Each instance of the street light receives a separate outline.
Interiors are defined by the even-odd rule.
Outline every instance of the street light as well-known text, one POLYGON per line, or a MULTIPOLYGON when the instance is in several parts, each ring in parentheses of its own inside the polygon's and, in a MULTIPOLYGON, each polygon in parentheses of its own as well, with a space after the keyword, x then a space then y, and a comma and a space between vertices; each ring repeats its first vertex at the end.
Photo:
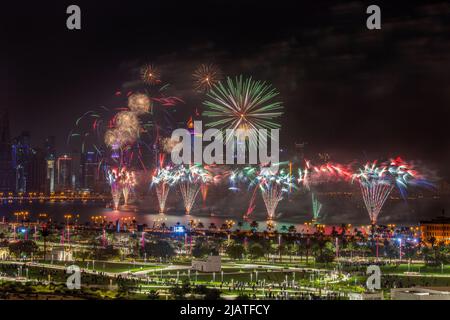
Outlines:
POLYGON ((17 224, 19 221, 19 217, 21 217, 22 221, 25 217, 28 217, 29 213, 30 212, 25 211, 21 211, 19 212, 15 212, 14 215, 16 216, 16 220, 17 224))
POLYGON ((66 220, 66 224, 68 225, 69 224, 69 220, 72 218, 72 214, 65 214, 64 217, 66 220))
POLYGON ((47 213, 42 213, 38 214, 38 224, 40 219, 45 219, 49 216, 48 215, 47 213))

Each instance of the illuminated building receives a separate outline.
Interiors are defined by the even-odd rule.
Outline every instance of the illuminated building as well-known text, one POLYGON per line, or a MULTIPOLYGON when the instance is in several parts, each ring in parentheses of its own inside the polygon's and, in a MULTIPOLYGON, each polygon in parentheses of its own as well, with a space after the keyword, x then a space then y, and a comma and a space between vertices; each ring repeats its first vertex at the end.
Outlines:
POLYGON ((56 182, 58 191, 71 190, 72 188, 72 158, 65 154, 57 159, 57 184, 56 182))
POLYGON ((47 159, 55 159, 56 157, 55 138, 55 136, 48 136, 45 140, 44 146, 46 154, 47 159))
POLYGON ((221 270, 221 257, 219 256, 209 256, 204 260, 192 260, 192 269, 195 270, 203 272, 220 272, 221 270))
POLYGON ((55 160, 53 159, 47 159, 46 162, 46 169, 47 167, 46 174, 46 192, 53 193, 55 192, 55 160))
POLYGON ((72 169, 70 181, 71 181, 71 185, 70 189, 73 190, 79 189, 82 185, 82 167, 81 163, 82 159, 82 154, 78 151, 74 150, 71 154, 72 163, 71 165, 72 169))
POLYGON ((83 156, 81 165, 82 169, 81 182, 83 189, 92 190, 97 189, 96 186, 97 183, 100 179, 99 174, 100 176, 100 171, 98 168, 99 164, 96 157, 96 153, 91 151, 87 151, 83 156))
POLYGON ((436 240, 436 244, 442 242, 446 244, 450 244, 450 218, 443 215, 428 221, 421 221, 420 224, 421 235, 422 241, 429 243, 431 238, 433 238, 436 240))
POLYGON ((0 192, 9 191, 14 191, 14 171, 12 163, 12 157, 10 137, 9 118, 7 111, 3 111, 5 112, 0 113, 0 192))
POLYGON ((12 159, 13 167, 15 170, 15 192, 24 192, 28 191, 27 189, 28 171, 27 171, 32 152, 30 144, 30 134, 28 131, 24 131, 17 137, 13 139, 12 146, 12 159))
POLYGON ((47 165, 45 157, 45 152, 40 149, 32 150, 30 158, 27 165, 27 192, 46 192, 47 165))
POLYGON ((49 193, 54 193, 55 191, 55 161, 56 155, 55 142, 55 138, 54 136, 50 136, 46 138, 44 146, 46 155, 46 168, 47 166, 46 175, 46 192, 49 193))

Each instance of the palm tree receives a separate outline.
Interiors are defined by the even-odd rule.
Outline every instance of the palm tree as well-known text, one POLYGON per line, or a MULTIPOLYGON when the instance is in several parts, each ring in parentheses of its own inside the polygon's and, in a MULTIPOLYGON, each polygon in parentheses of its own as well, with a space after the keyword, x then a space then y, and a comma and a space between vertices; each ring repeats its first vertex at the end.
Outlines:
POLYGON ((332 227, 331 236, 332 238, 336 238, 338 235, 338 233, 335 227, 334 226, 332 227))
POLYGON ((290 225, 288 229, 288 232, 291 234, 295 234, 297 231, 294 225, 290 225))
POLYGON ((257 228, 258 230, 259 225, 257 221, 252 221, 250 225, 251 228, 253 232, 256 232, 257 228))
POLYGON ((41 234, 44 240, 44 262, 46 259, 47 243, 47 238, 50 234, 49 228, 45 227, 41 230, 41 234))
POLYGON ((309 260, 310 251, 311 247, 311 243, 315 240, 308 237, 306 240, 306 264, 308 264, 309 260))
POLYGON ((216 227, 215 223, 211 222, 209 226, 209 230, 212 231, 212 230, 216 230, 217 227, 216 227))
POLYGON ((431 236, 433 237, 428 238, 427 241, 429 244, 430 242, 431 247, 434 248, 436 244, 437 241, 435 237, 431 236))
POLYGON ((356 248, 355 249, 355 244, 353 242, 349 242, 347 245, 347 248, 346 248, 349 252, 350 250, 350 257, 352 260, 353 256, 353 253, 356 248))
POLYGON ((306 259, 306 264, 308 264, 309 260, 309 250, 311 245, 310 242, 310 238, 309 236, 305 238, 301 238, 299 243, 299 247, 301 251, 301 255, 303 255, 303 253, 305 253, 306 259))
POLYGON ((319 254, 321 255, 323 254, 323 250, 325 247, 327 241, 322 237, 324 236, 320 236, 318 239, 317 243, 319 250, 319 254))

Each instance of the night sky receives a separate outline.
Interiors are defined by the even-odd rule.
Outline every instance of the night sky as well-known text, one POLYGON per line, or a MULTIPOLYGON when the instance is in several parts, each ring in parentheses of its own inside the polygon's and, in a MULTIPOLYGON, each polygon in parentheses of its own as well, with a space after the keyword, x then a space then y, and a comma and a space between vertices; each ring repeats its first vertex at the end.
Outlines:
POLYGON ((165 1, 159 4, 153 1, 85 1, 35 1, 30 4, 2 4, 2 31, 1 74, 2 106, 10 109, 12 136, 23 130, 31 130, 32 144, 40 146, 47 135, 56 135, 59 150, 64 151, 67 134, 77 118, 85 112, 96 107, 113 103, 114 93, 138 78, 139 67, 149 60, 161 69, 163 80, 171 83, 173 91, 187 102, 179 108, 189 115, 195 107, 200 107, 202 99, 192 91, 191 73, 198 64, 208 62, 218 63, 225 75, 233 76, 243 74, 272 83, 278 90, 285 107, 285 114, 282 120, 281 144, 287 146, 303 141, 308 142, 306 153, 329 152, 335 161, 344 162, 356 159, 381 159, 396 155, 418 161, 442 178, 450 180, 450 144, 449 134, 450 104, 450 3, 446 1, 395 1, 381 2, 341 1, 298 4, 294 1, 247 1, 245 5, 238 1, 165 1), (66 30, 66 7, 71 4, 79 4, 82 11, 82 31, 66 30), (382 11, 382 30, 371 31, 366 28, 366 6, 379 3, 382 11))

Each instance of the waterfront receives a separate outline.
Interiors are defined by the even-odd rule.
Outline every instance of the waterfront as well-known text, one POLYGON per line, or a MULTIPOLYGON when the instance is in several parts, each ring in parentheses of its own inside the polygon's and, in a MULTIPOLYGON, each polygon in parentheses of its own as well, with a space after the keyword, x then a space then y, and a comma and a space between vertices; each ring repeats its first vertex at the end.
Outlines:
MULTIPOLYGON (((55 202, 34 200, 30 201, 15 201, 11 203, 4 201, 0 204, 0 219, 6 219, 13 222, 15 218, 14 212, 21 211, 28 211, 30 221, 36 221, 39 214, 45 213, 55 222, 64 222, 64 215, 69 213, 78 217, 78 223, 84 223, 90 221, 92 216, 105 216, 107 221, 115 221, 121 218, 134 217, 137 223, 150 226, 154 223, 164 221, 168 227, 179 223, 186 226, 192 220, 201 221, 206 227, 213 223, 219 228, 228 218, 243 223, 243 228, 248 228, 248 222, 255 220, 259 223, 259 228, 263 230, 266 226, 265 214, 261 202, 246 224, 242 216, 246 206, 242 205, 242 211, 230 208, 228 212, 224 209, 217 209, 217 205, 203 208, 200 203, 190 215, 184 214, 183 210, 175 205, 171 206, 166 214, 159 214, 155 208, 156 200, 149 196, 144 198, 138 203, 127 206, 120 206, 119 210, 115 211, 110 208, 110 204, 106 201, 61 201, 55 202)), ((442 208, 448 207, 450 203, 448 197, 440 198, 431 198, 416 199, 407 201, 391 199, 386 203, 380 223, 394 223, 400 225, 417 225, 419 221, 418 215, 423 219, 428 216, 431 218, 441 213, 442 208)), ((330 198, 325 202, 326 208, 334 208, 325 212, 323 223, 338 225, 343 223, 347 224, 362 225, 367 224, 366 214, 361 203, 355 200, 345 201, 339 198, 335 199, 330 198)), ((286 206, 280 206, 280 213, 276 221, 276 228, 280 229, 283 225, 287 226, 294 225, 298 228, 311 221, 308 199, 306 197, 299 202, 299 207, 293 207, 290 202, 286 200, 286 206)))

